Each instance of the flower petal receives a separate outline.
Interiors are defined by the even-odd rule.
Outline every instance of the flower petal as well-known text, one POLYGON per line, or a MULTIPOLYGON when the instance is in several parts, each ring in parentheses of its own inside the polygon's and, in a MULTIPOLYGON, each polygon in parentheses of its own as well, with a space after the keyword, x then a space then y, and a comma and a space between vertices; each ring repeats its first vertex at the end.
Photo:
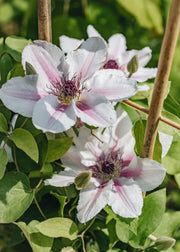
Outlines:
POLYGON ((88 37, 99 37, 103 39, 99 32, 91 25, 88 25, 87 27, 87 31, 88 37))
POLYGON ((57 133, 62 132, 68 129, 73 125, 75 124, 76 118, 73 108, 70 104, 70 106, 61 105, 56 96, 51 95, 47 95, 49 96, 43 98, 37 102, 34 108, 32 120, 33 120, 33 124, 38 128, 43 130, 44 132, 48 132, 57 133))
POLYGON ((72 51, 77 49, 84 41, 82 38, 81 40, 77 39, 68 37, 68 36, 63 35, 59 37, 60 45, 60 46, 64 52, 68 53, 72 51))
POLYGON ((159 131, 159 140, 162 146, 162 158, 168 153, 169 149, 171 146, 173 140, 173 136, 169 135, 159 131))
POLYGON ((157 68, 139 68, 137 72, 136 72, 130 77, 133 79, 134 79, 139 82, 143 82, 149 79, 156 77, 157 72, 157 68))
POLYGON ((115 122, 116 118, 116 113, 111 103, 101 94, 97 94, 89 92, 86 92, 81 95, 80 99, 77 103, 75 108, 75 112, 78 117, 84 122, 90 125, 92 125, 96 127, 105 127, 111 125, 115 122))
POLYGON ((90 183, 86 188, 81 190, 80 192, 80 196, 77 208, 78 212, 77 216, 80 222, 83 223, 84 223, 90 220, 91 219, 105 207, 108 202, 109 194, 110 188, 111 190, 112 184, 110 183, 105 183, 100 186, 101 187, 96 187, 94 184, 90 183))
POLYGON ((145 158, 141 158, 136 156, 134 156, 129 166, 122 170, 121 175, 128 178, 133 177, 133 180, 137 182, 137 183, 143 191, 148 191, 152 190, 161 184, 165 176, 165 170, 160 163, 156 162, 156 161, 145 158))
POLYGON ((60 48, 53 44, 46 41, 41 40, 37 40, 33 42, 35 43, 33 44, 35 44, 42 47, 43 48, 47 51, 53 60, 54 67, 55 66, 58 70, 58 68, 61 63, 62 59, 64 56, 63 52, 60 49, 60 48))
MULTIPOLYGON (((30 63, 34 68, 37 73, 39 74, 45 89, 47 89, 47 88, 51 83, 56 84, 57 82, 61 83, 60 76, 59 78, 60 73, 57 69, 56 66, 57 62, 55 60, 55 63, 53 59, 51 56, 48 51, 47 51, 41 46, 35 43, 34 43, 27 45, 24 49, 22 55, 22 63, 25 70, 25 66, 26 62, 30 63)), ((60 58, 62 54, 57 54, 56 60, 58 56, 60 58)), ((49 49, 48 49, 49 51, 51 50, 49 49)), ((54 50, 53 53, 54 55, 54 50)))
POLYGON ((127 162, 129 159, 130 161, 135 154, 134 151, 134 146, 135 142, 134 138, 132 134, 132 124, 127 112, 122 109, 121 106, 118 106, 116 110, 117 112, 117 120, 115 124, 113 125, 112 130, 112 138, 114 139, 114 143, 116 143, 116 147, 113 149, 117 150, 121 150, 123 162, 127 162))
POLYGON ((124 35, 120 34, 115 34, 111 36, 108 41, 108 58, 111 59, 116 60, 118 55, 119 56, 119 60, 120 58, 122 53, 125 52, 127 47, 126 46, 126 37, 125 39, 124 35))
POLYGON ((91 78, 87 79, 84 83, 87 89, 94 93, 100 93, 104 95, 108 100, 113 101, 120 101, 125 100, 129 98, 138 92, 138 87, 136 81, 126 78, 123 73, 119 70, 111 69, 104 69, 106 70, 101 70, 96 72, 91 78))
POLYGON ((138 217, 141 213, 141 211, 143 204, 143 200, 142 193, 139 187, 132 179, 121 178, 115 180, 112 189, 109 193, 109 198, 108 205, 110 205, 115 213, 125 218, 134 218, 138 217))
POLYGON ((74 51, 73 51, 67 55, 67 61, 69 65, 69 73, 70 71, 69 79, 73 78, 76 74, 78 78, 82 78, 90 76, 93 73, 101 67, 103 62, 105 61, 106 55, 106 47, 102 39, 98 37, 91 37, 81 44, 80 48, 78 50, 74 51))
POLYGON ((33 108, 36 102, 42 97, 48 94, 40 88, 41 84, 38 75, 27 75, 29 76, 21 77, 16 77, 11 79, 6 83, 4 84, 0 90, 0 98, 3 102, 5 106, 11 110, 16 113, 18 113, 26 117, 30 117, 32 116, 33 108))
POLYGON ((47 179, 44 181, 45 185, 50 185, 58 187, 70 186, 69 185, 75 182, 74 181, 75 178, 78 174, 78 172, 73 170, 69 168, 66 168, 66 169, 58 174, 52 175, 54 176, 50 179, 47 179))

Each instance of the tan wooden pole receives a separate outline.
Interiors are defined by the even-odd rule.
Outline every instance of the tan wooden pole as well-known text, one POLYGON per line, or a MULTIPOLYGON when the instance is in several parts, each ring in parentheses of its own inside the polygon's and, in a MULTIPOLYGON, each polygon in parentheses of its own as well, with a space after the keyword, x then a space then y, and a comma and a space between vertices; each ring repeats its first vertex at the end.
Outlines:
POLYGON ((53 41, 52 40, 51 20, 51 0, 38 0, 38 35, 40 40, 45 40, 49 42, 53 41))
POLYGON ((157 76, 155 82, 152 99, 151 101, 147 123, 144 140, 143 148, 142 153, 142 157, 147 157, 151 159, 153 158, 153 154, 156 137, 157 133, 157 129, 163 105, 166 90, 170 72, 173 58, 178 37, 180 26, 180 0, 172 0, 171 8, 170 9, 169 16, 166 28, 159 59, 157 76))

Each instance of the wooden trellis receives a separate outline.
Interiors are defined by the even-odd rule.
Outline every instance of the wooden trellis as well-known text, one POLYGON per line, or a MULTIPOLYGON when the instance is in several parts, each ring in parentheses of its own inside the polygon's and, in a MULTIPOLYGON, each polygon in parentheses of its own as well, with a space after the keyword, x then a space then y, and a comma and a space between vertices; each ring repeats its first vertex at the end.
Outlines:
MULTIPOLYGON (((129 100, 123 102, 127 104, 149 115, 148 116, 145 134, 143 147, 142 152, 142 157, 147 157, 152 159, 153 155, 154 147, 157 134, 157 130, 159 121, 160 120, 180 130, 180 125, 166 118, 161 115, 164 99, 170 72, 174 54, 180 28, 180 0, 172 0, 171 6, 162 45, 158 65, 158 70, 157 75, 155 81, 153 93, 151 102, 149 110, 129 100)), ((51 42, 52 38, 51 31, 51 0, 38 0, 38 23, 39 39, 44 40, 51 42)))

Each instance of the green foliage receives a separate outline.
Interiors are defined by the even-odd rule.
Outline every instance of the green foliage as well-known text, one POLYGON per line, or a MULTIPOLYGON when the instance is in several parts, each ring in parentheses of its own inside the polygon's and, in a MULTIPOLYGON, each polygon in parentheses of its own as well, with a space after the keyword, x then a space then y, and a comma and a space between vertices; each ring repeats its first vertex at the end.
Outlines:
POLYGON ((0 223, 9 223, 14 221, 18 219, 25 211, 30 205, 33 199, 34 194, 30 187, 29 182, 29 181, 26 175, 22 173, 10 172, 4 175, 4 176, 0 181, 0 210, 1 208, 0 215, 0 223))
POLYGON ((5 117, 1 112, 0 114, 0 132, 7 132, 8 128, 8 127, 7 121, 5 117))
POLYGON ((8 158, 7 153, 5 149, 0 149, 0 161, 1 159, 0 166, 0 178, 1 180, 4 175, 7 163, 8 163, 8 158))
POLYGON ((50 252, 53 244, 53 238, 48 237, 39 232, 37 228, 36 227, 39 223, 38 221, 34 220, 27 225, 23 222, 19 222, 15 223, 23 232, 31 247, 33 252, 50 252))
POLYGON ((76 224, 71 220, 67 218, 57 217, 56 218, 52 218, 44 221, 35 226, 37 227, 36 228, 43 234, 49 237, 57 238, 58 237, 63 237, 73 240, 77 238, 77 234, 78 230, 76 224))
POLYGON ((38 162, 39 154, 37 144, 35 140, 31 134, 27 130, 18 128, 20 129, 15 129, 9 139, 13 141, 15 145, 26 153, 30 158, 36 162, 38 162))
POLYGON ((58 139, 50 140, 48 142, 48 149, 46 158, 46 162, 51 162, 61 158, 67 151, 70 147, 72 143, 73 138, 60 138, 62 139, 58 139))

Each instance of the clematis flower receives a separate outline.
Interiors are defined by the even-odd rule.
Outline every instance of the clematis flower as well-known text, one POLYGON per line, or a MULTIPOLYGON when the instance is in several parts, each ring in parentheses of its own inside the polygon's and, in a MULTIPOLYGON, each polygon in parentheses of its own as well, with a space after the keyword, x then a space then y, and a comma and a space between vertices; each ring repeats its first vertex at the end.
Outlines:
MULTIPOLYGON (((151 49, 148 47, 144 47, 143 49, 139 50, 127 50, 126 41, 124 35, 120 34, 116 34, 112 35, 108 40, 108 44, 101 36, 92 25, 88 25, 87 30, 88 36, 91 37, 98 37, 102 38, 104 42, 107 46, 107 56, 105 61, 102 66, 105 69, 114 69, 123 71, 127 77, 129 76, 129 72, 127 70, 127 66, 131 59, 136 55, 137 55, 138 61, 138 69, 136 72, 132 74, 131 78, 136 80, 139 82, 144 82, 147 80, 155 77, 157 72, 157 68, 148 68, 144 66, 148 63, 151 58, 151 49)), ((63 50, 67 52, 74 50, 84 41, 71 38, 64 36, 64 35, 60 37, 60 45, 63 50)), ((147 85, 142 85, 144 86, 139 86, 139 91, 141 91, 149 89, 147 85)))
POLYGON ((61 50, 53 44, 43 41, 37 41, 26 46, 22 54, 22 63, 25 70, 27 65, 38 74, 32 75, 27 75, 24 77, 18 77, 10 79, 0 90, 0 97, 5 105, 7 107, 13 111, 27 117, 31 117, 34 125, 45 132, 49 132, 56 133, 65 131, 75 124, 77 117, 87 124, 101 127, 105 127, 114 123, 116 119, 116 113, 110 101, 116 100, 120 101, 134 95, 137 91, 136 81, 127 79, 121 71, 118 75, 112 70, 106 72, 96 71, 100 68, 106 57, 106 47, 102 39, 97 37, 93 37, 82 43, 79 49, 70 53, 65 57, 61 50))
POLYGON ((105 131, 100 128, 93 131, 93 136, 87 128, 81 128, 81 130, 78 137, 74 139, 75 146, 72 146, 62 159, 62 161, 65 166, 65 170, 45 181, 45 185, 52 185, 58 187, 62 187, 67 186, 84 176, 85 176, 84 172, 90 172, 91 176, 88 185, 80 189, 80 194, 77 208, 79 221, 83 223, 88 221, 98 214, 106 205, 111 206, 113 211, 120 216, 127 218, 132 218, 140 216, 143 203, 142 192, 151 190, 160 185, 164 178, 165 174, 165 170, 159 162, 145 158, 141 158, 135 155, 134 150, 134 139, 131 132, 132 126, 131 122, 126 112, 120 107, 118 107, 118 119, 113 126, 105 129, 105 131))

